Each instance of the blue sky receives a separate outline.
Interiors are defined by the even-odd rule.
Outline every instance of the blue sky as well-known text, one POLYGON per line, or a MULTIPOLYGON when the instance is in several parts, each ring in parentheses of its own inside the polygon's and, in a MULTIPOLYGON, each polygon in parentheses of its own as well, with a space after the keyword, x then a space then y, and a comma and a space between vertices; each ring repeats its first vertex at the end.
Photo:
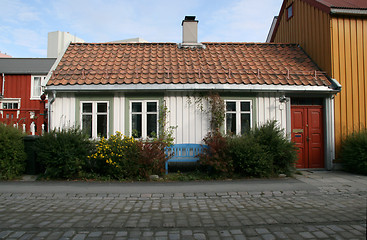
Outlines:
POLYGON ((195 15, 199 21, 198 40, 202 42, 264 42, 268 33, 273 17, 278 14, 283 0, 151 0, 0 0, 1 13, 0 18, 0 51, 14 57, 47 57, 47 34, 56 30, 68 32, 88 42, 105 42, 130 38, 140 37, 150 42, 181 42, 181 22, 186 15, 195 15))

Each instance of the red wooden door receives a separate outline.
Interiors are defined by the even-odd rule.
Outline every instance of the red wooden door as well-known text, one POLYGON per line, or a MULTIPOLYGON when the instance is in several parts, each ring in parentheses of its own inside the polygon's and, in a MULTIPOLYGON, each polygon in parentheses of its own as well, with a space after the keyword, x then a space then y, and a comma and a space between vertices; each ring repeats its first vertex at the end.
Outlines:
POLYGON ((291 106, 291 111, 292 117, 291 121, 292 127, 292 139, 296 144, 299 149, 298 154, 298 160, 296 164, 296 168, 324 168, 324 150, 323 123, 322 106, 297 106, 291 106))

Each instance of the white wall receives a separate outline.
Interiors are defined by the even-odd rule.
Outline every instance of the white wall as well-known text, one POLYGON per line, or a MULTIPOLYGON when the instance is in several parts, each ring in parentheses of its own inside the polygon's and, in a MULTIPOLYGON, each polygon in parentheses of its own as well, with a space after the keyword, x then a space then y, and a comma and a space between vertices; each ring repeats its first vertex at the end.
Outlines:
MULTIPOLYGON (((61 128, 61 129, 66 128, 74 127, 76 123, 75 114, 76 103, 75 98, 73 93, 64 93, 62 94, 57 94, 55 100, 49 109, 50 111, 50 122, 49 129, 51 130, 61 128)), ((51 94, 48 99, 50 100, 53 96, 51 94)))
MULTIPOLYGON (((168 109, 167 120, 169 126, 178 127, 173 130, 175 143, 202 143, 202 140, 206 135, 210 129, 209 122, 209 117, 207 113, 201 111, 195 101, 195 97, 192 96, 188 97, 187 93, 181 93, 174 92, 165 94, 164 100, 168 109)), ((279 103, 279 94, 264 93, 255 98, 256 112, 252 112, 256 115, 256 123, 258 126, 265 123, 269 120, 277 120, 281 128, 286 129, 287 125, 286 103, 279 103)), ((56 128, 62 128, 75 126, 77 120, 75 115, 76 107, 76 101, 73 93, 57 94, 55 101, 51 107, 51 129, 56 128)), ((125 114, 128 114, 125 108, 125 97, 123 93, 115 93, 113 99, 113 124, 113 135, 117 130, 125 134, 125 114)), ((206 101, 203 106, 207 106, 206 101)))
POLYGON ((113 110, 114 114, 113 118, 114 120, 113 133, 110 134, 114 134, 117 132, 115 131, 120 131, 121 133, 125 133, 125 113, 127 110, 125 112, 125 98, 123 93, 116 93, 113 100, 114 101, 113 104, 114 108, 113 110))
POLYGON ((167 119, 169 126, 177 127, 174 132, 175 143, 202 143, 202 140, 210 129, 208 116, 199 109, 195 103, 195 100, 192 96, 189 98, 186 93, 168 93, 165 98, 166 105, 169 111, 167 119))
POLYGON ((277 120, 280 128, 284 129, 284 132, 286 132, 287 124, 287 119, 286 102, 281 103, 278 98, 282 95, 281 94, 271 93, 263 93, 259 94, 256 100, 256 112, 257 126, 261 126, 269 120, 277 120))

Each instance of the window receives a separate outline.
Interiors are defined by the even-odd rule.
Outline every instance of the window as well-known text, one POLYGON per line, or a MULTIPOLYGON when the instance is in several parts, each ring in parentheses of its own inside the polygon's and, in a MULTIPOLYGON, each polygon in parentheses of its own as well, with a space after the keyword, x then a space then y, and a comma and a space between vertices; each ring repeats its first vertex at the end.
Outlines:
POLYGON ((88 134, 90 138, 104 137, 107 138, 108 134, 108 127, 109 123, 108 119, 109 113, 108 115, 109 106, 108 102, 96 101, 85 101, 81 103, 81 124, 82 130, 88 134))
POLYGON ((46 78, 46 76, 32 76, 31 89, 31 99, 36 100, 40 100, 40 97, 43 93, 44 88, 46 84, 45 80, 46 78))
POLYGON ((19 103, 17 102, 3 102, 2 105, 2 109, 19 109, 19 103))
POLYGON ((158 100, 147 100, 145 101, 130 101, 130 131, 132 136, 136 138, 150 138, 158 136, 158 100))
POLYGON ((252 101, 250 100, 245 100, 241 101, 235 100, 227 100, 226 102, 225 100, 226 110, 226 119, 225 117, 226 133, 228 134, 230 133, 240 135, 238 134, 242 134, 248 130, 252 127, 252 110, 251 112, 252 106, 252 101))
POLYGON ((293 4, 291 4, 287 9, 287 19, 289 19, 293 17, 293 4))

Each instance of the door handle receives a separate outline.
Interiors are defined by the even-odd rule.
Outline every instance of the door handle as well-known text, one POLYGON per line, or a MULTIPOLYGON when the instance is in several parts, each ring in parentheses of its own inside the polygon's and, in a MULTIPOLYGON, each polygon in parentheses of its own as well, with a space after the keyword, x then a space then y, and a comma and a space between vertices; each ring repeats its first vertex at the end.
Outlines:
POLYGON ((308 137, 306 137, 306 141, 309 142, 310 138, 308 137))

